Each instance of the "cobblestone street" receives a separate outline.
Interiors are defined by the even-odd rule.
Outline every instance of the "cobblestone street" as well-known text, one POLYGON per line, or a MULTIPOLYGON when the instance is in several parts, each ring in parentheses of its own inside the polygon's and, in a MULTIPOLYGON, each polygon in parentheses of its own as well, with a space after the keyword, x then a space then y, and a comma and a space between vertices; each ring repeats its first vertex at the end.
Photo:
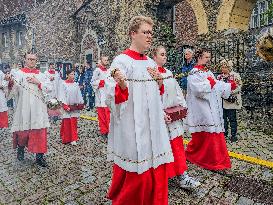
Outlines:
MULTIPOLYGON (((45 169, 39 168, 34 164, 34 155, 26 153, 25 161, 19 162, 16 158, 16 152, 12 148, 12 140, 10 136, 9 130, 0 130, 0 137, 0 204, 20 205, 65 204, 69 205, 88 204, 93 205, 110 204, 112 203, 105 198, 111 178, 111 164, 106 161, 106 141, 98 135, 97 122, 83 119, 79 119, 79 141, 78 146, 62 145, 59 135, 59 121, 48 130, 49 134, 48 153, 46 157, 49 167, 45 169)), ((232 169, 230 175, 225 176, 221 174, 208 171, 189 164, 189 174, 199 179, 202 184, 195 192, 186 191, 179 188, 177 179, 170 180, 169 187, 169 205, 187 204, 190 205, 195 204, 244 205, 273 204, 273 170, 259 165, 255 165, 232 158, 232 169), (237 189, 233 190, 231 183, 237 176, 254 181, 249 184, 253 187, 244 187, 242 184, 241 190, 237 189), (257 196, 248 194, 248 189, 250 194, 253 188, 255 193, 260 191, 267 194, 261 198, 257 196), (261 184, 268 189, 265 190, 255 190, 254 182, 261 184)), ((248 155, 270 161, 273 161, 273 137, 255 131, 251 131, 241 125, 239 131, 240 135, 238 143, 228 143, 229 151, 248 155)), ((89 112, 85 115, 96 116, 93 112, 89 112)))

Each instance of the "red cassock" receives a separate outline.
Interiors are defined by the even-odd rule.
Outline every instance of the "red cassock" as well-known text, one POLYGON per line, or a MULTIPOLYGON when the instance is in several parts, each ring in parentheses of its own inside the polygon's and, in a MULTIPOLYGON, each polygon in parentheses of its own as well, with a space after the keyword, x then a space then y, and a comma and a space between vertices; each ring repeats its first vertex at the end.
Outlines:
POLYGON ((107 107, 97 107, 98 119, 100 131, 102 135, 104 134, 108 134, 109 130, 110 116, 110 109, 107 107))
POLYGON ((0 112, 0 128, 8 128, 8 111, 4 111, 6 112, 0 112))
POLYGON ((134 172, 129 172, 124 170, 115 164, 114 163, 113 169, 112 182, 107 197, 112 200, 112 205, 168 205, 168 173, 166 164, 161 165, 155 169, 151 168, 147 171, 141 174, 138 174, 134 172))
POLYGON ((214 133, 202 132, 198 132, 196 133, 192 133, 192 138, 186 149, 186 156, 189 161, 202 167, 206 169, 213 170, 220 170, 227 169, 231 168, 231 164, 226 145, 225 136, 224 138, 224 133, 214 133))
POLYGON ((171 146, 174 158, 174 162, 169 163, 168 165, 168 169, 169 177, 171 178, 182 175, 187 169, 186 159, 182 136, 178 137, 177 137, 170 141, 171 146))
MULTIPOLYGON (((101 134, 104 135, 109 133, 110 116, 110 109, 107 107, 97 107, 98 119, 100 131, 101 134)), ((99 89, 104 87, 105 83, 104 79, 103 81, 102 79, 99 84, 99 89)))
POLYGON ((47 131, 46 127, 41 129, 28 130, 22 131, 18 131, 13 133, 13 147, 15 148, 18 146, 25 146, 27 147, 29 152, 34 153, 46 153, 47 151, 47 131))
POLYGON ((76 141, 78 140, 77 125, 77 118, 75 117, 71 117, 73 118, 68 118, 62 119, 62 121, 60 133, 63 145, 71 142, 76 141))

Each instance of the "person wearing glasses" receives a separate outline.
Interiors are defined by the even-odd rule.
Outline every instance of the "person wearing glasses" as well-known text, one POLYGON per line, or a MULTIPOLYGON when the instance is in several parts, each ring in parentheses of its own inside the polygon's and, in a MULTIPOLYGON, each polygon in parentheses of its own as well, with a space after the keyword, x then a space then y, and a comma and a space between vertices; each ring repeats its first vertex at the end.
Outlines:
POLYGON ((107 92, 106 101, 111 111, 110 128, 108 136, 108 159, 114 161, 113 169, 112 182, 108 194, 108 198, 112 200, 112 205, 137 205, 141 204, 158 205, 168 205, 168 168, 167 164, 174 161, 168 135, 168 131, 165 123, 163 107, 161 100, 161 96, 164 92, 164 87, 161 74, 157 71, 156 64, 153 60, 146 56, 145 53, 151 46, 153 34, 153 19, 143 16, 137 16, 132 18, 129 24, 129 35, 131 39, 131 46, 121 54, 115 57, 110 67, 109 73, 111 74, 106 80, 105 85, 107 92))
POLYGON ((14 148, 17 148, 17 157, 20 162, 24 160, 25 147, 27 147, 28 151, 36 154, 36 162, 38 166, 47 167, 47 164, 44 158, 44 155, 47 151, 47 128, 50 126, 47 111, 47 106, 44 99, 44 93, 49 93, 52 89, 52 85, 46 75, 36 68, 37 56, 35 53, 29 52, 25 54, 25 67, 17 71, 12 70, 11 75, 8 76, 9 86, 10 91, 9 97, 14 97, 16 102, 16 103, 11 130, 13 134, 13 142, 14 148))

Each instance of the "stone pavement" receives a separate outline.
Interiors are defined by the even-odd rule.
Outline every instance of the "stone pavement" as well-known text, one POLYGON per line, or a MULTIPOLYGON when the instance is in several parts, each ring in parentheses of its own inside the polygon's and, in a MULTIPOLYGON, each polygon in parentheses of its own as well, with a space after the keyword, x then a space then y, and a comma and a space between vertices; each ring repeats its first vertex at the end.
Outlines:
MULTIPOLYGON (((78 205, 82 204, 93 205, 107 205, 112 203, 105 198, 111 177, 111 164, 106 161, 106 141, 98 135, 97 122, 81 119, 79 122, 79 132, 80 140, 77 146, 65 145, 62 144, 59 136, 59 121, 48 130, 49 134, 49 149, 46 157, 50 167, 46 169, 39 168, 34 163, 34 155, 27 153, 24 162, 20 162, 16 160, 16 152, 12 148, 12 142, 9 130, 0 130, 0 204, 20 205, 60 205, 64 204, 71 205, 78 205)), ((177 179, 170 180, 169 185, 169 205, 176 205, 214 204, 225 205, 246 205, 273 204, 273 170, 268 168, 232 159, 232 165, 231 176, 224 176, 220 173, 214 173, 197 167, 189 163, 189 175, 198 178, 202 184, 200 188, 193 192, 183 190, 179 188, 177 179), (251 194, 251 187, 256 192, 262 191, 260 194, 264 193, 269 194, 259 198, 251 194), (235 177, 240 176, 245 179, 252 180, 248 187, 235 177), (255 187, 263 183, 267 184, 256 190, 255 187), (253 181, 257 181, 258 185, 254 183, 253 181), (244 185, 240 189, 240 184, 244 185)), ((249 130, 241 126, 240 129, 240 139, 238 143, 232 144, 228 143, 229 150, 268 160, 273 161, 273 137, 249 130)), ((96 115, 90 112, 86 115, 96 115)))

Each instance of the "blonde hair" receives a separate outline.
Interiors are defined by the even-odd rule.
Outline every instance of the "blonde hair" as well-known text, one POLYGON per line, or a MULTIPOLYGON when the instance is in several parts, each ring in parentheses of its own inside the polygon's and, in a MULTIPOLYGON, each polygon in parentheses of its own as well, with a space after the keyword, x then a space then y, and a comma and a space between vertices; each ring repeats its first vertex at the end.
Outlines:
POLYGON ((157 55, 157 52, 161 49, 165 49, 166 51, 166 48, 164 46, 160 45, 152 49, 152 53, 151 51, 153 57, 157 55))
POLYGON ((224 65, 228 67, 231 72, 233 68, 233 64, 232 60, 231 60, 224 59, 220 61, 220 64, 221 66, 224 65))
POLYGON ((136 16, 132 18, 129 23, 129 34, 130 36, 132 32, 137 32, 140 27, 143 23, 146 23, 152 26, 154 25, 153 21, 150 17, 142 16, 136 16))

